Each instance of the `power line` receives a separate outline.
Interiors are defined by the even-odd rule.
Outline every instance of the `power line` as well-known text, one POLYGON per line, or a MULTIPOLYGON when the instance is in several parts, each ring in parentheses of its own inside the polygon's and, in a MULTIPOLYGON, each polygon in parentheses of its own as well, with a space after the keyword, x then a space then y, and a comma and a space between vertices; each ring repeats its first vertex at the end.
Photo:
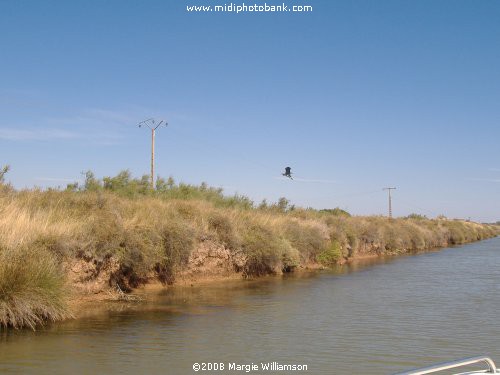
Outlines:
POLYGON ((163 125, 165 127, 169 124, 163 120, 160 120, 158 123, 155 119, 151 118, 150 118, 139 123, 138 126, 141 127, 145 126, 149 128, 151 131, 151 178, 150 176, 151 182, 151 189, 155 190, 154 181, 154 155, 155 137, 155 133, 158 128, 163 125))

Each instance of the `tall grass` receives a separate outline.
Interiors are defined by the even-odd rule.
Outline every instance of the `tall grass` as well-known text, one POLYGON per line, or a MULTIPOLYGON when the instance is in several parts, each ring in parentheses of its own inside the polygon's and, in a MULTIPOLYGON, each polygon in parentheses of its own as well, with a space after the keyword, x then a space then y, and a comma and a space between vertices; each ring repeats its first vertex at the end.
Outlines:
POLYGON ((22 248, 0 250, 0 325, 4 327, 12 326, 16 328, 25 327, 30 327, 34 329, 36 325, 48 321, 57 321, 69 316, 66 303, 67 297, 67 291, 64 287, 64 279, 61 275, 60 267, 54 256, 44 249, 33 247, 29 248, 21 247, 22 248))

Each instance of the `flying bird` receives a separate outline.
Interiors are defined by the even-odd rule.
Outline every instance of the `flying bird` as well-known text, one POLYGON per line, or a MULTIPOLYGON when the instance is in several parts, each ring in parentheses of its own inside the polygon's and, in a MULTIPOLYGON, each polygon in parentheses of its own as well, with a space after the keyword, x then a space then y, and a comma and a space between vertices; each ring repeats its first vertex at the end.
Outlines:
POLYGON ((281 174, 284 176, 289 178, 293 180, 292 176, 291 169, 290 167, 286 167, 285 169, 285 173, 281 174))

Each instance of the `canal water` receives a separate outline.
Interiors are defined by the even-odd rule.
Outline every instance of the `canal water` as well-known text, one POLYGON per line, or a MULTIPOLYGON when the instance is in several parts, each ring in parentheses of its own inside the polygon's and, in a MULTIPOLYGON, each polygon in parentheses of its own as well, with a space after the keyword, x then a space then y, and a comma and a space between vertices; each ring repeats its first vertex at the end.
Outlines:
POLYGON ((100 311, 86 311, 83 318, 50 326, 36 331, 11 331, 0 336, 0 374, 233 374, 237 373, 266 374, 390 374, 412 368, 479 354, 489 355, 500 364, 500 237, 477 243, 418 255, 379 259, 342 267, 335 270, 282 277, 272 277, 254 281, 235 281, 204 287, 178 287, 160 291, 141 305, 111 304, 100 311), (307 371, 261 371, 261 364, 274 362, 307 371), (194 371, 192 366, 196 363, 219 371, 194 371))

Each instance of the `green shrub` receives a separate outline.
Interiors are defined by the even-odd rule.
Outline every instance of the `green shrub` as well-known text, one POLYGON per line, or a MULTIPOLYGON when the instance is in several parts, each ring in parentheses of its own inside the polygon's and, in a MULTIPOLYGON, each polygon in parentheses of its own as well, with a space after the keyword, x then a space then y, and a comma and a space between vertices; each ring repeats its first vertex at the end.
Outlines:
POLYGON ((329 245, 323 252, 318 255, 317 260, 322 264, 327 266, 331 266, 337 264, 342 258, 342 254, 341 247, 338 241, 332 240, 329 245))

